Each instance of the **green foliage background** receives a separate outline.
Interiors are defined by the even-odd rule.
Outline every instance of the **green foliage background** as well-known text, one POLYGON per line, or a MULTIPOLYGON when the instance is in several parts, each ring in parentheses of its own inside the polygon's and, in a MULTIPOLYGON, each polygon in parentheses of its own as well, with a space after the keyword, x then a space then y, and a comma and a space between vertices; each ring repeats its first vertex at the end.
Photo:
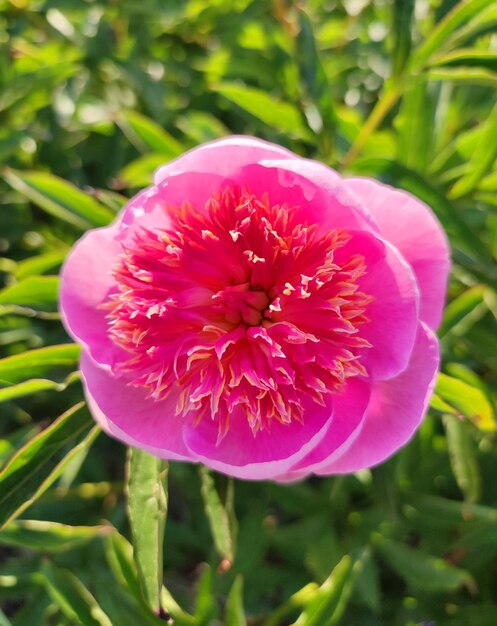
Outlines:
POLYGON ((495 439, 497 278, 497 5, 491 0, 303 0, 293 3, 283 0, 0 0, 0 192, 0 469, 0 625, 5 626, 127 626, 164 624, 170 614, 178 626, 310 626, 451 625, 494 626, 497 622, 497 496, 495 439), (302 155, 317 158, 347 174, 371 175, 412 192, 431 205, 449 234, 454 262, 447 310, 440 332, 444 363, 430 414, 412 443, 383 466, 348 476, 312 479, 290 486, 232 481, 194 466, 163 463, 135 450, 126 462, 125 447, 99 433, 83 404, 77 368, 78 348, 68 342, 56 312, 57 272, 68 250, 85 229, 108 223, 130 195, 150 182, 154 168, 199 143, 230 133, 252 134, 285 145, 302 155), (161 536, 169 500, 164 547, 161 536))

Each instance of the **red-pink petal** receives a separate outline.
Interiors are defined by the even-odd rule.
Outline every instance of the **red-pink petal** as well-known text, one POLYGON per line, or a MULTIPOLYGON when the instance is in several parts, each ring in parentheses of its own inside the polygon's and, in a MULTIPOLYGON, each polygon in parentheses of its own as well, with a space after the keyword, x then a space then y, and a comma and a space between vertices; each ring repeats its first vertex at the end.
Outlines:
POLYGON ((80 367, 87 401, 93 416, 100 425, 108 434, 129 445, 143 449, 159 457, 177 460, 195 461, 183 443, 182 432, 185 419, 175 415, 175 398, 159 402, 147 397, 145 390, 128 385, 124 379, 116 377, 94 362, 84 351, 81 357, 80 367))
POLYGON ((408 368, 396 378, 375 383, 361 432, 350 448, 337 459, 332 461, 328 466, 320 468, 317 473, 322 475, 353 472, 380 463, 409 441, 425 415, 436 380, 439 358, 439 354, 437 338, 429 328, 422 324, 419 328, 416 342, 408 368))
POLYGON ((332 421, 332 408, 329 403, 322 408, 311 401, 305 401, 306 407, 304 423, 293 422, 285 425, 277 422, 271 424, 270 431, 266 430, 259 431, 255 437, 252 432, 245 416, 241 415, 239 420, 232 419, 228 433, 222 440, 218 442, 218 424, 208 418, 204 418, 197 426, 186 426, 185 431, 185 443, 196 458, 213 469, 239 478, 260 480, 269 479, 284 474, 319 443, 325 435, 332 421))
POLYGON ((445 297, 448 273, 450 268, 449 249, 447 239, 435 215, 428 206, 407 192, 364 178, 352 178, 345 181, 348 186, 360 199, 365 209, 371 213, 379 227, 382 236, 396 246, 413 268, 421 293, 420 319, 434 329, 438 327, 441 319, 445 297))

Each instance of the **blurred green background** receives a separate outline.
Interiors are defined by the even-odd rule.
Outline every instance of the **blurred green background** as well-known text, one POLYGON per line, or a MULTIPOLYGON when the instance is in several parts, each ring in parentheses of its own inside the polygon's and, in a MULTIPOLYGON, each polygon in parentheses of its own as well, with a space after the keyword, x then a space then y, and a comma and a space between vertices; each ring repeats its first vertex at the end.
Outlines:
POLYGON ((497 4, 491 0, 313 0, 294 2, 283 0, 0 0, 0 469, 0 586, 1 626, 127 626, 164 624, 170 614, 178 626, 333 626, 446 626, 495 626, 497 622, 497 458, 496 448, 497 334, 497 4), (172 463, 169 473, 169 504, 163 552, 164 586, 160 589, 165 482, 163 465, 136 452, 125 473, 125 447, 100 434, 83 406, 77 369, 78 351, 61 328, 56 305, 59 267, 71 245, 88 228, 108 223, 130 195, 150 183, 153 169, 199 143, 231 133, 254 134, 331 165, 343 173, 373 176, 416 194, 432 207, 449 234, 454 260, 447 310, 439 332, 444 362, 430 414, 412 443, 383 466, 353 475, 310 480, 290 486, 232 481, 192 466, 172 463), (163 617, 153 615, 160 593, 163 617), (147 501, 148 487, 159 497, 147 501))

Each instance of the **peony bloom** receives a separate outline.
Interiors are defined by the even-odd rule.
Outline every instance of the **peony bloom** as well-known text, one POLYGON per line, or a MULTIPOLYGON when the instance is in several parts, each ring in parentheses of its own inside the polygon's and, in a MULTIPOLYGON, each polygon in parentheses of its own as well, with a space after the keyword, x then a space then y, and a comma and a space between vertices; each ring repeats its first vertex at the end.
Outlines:
POLYGON ((231 137, 198 147, 158 170, 154 184, 133 198, 110 226, 90 231, 77 243, 62 270, 61 311, 67 330, 83 347, 80 367, 90 410, 106 432, 126 443, 168 459, 201 462, 221 472, 245 479, 297 480, 312 472, 321 475, 355 471, 381 462, 409 440, 423 418, 435 380, 439 360, 437 340, 433 331, 440 321, 449 267, 448 247, 443 231, 429 208, 411 195, 368 179, 344 179, 320 163, 304 159, 280 147, 249 137, 231 137))

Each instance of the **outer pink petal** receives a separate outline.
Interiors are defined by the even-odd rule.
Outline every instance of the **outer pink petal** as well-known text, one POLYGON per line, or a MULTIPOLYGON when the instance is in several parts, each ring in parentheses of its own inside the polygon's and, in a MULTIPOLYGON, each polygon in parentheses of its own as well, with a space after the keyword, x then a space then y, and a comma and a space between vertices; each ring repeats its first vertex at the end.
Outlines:
POLYGON ((256 138, 245 136, 232 136, 206 143, 187 152, 173 161, 164 165, 157 170, 154 179, 156 186, 170 176, 187 171, 202 173, 210 173, 225 177, 229 177, 238 169, 248 164, 256 163, 263 159, 299 159, 295 154, 279 146, 256 138))
POLYGON ((423 419, 435 384, 439 362, 439 352, 437 338, 427 326, 420 324, 416 342, 408 368, 397 377, 391 380, 378 382, 374 385, 370 402, 361 432, 350 448, 327 466, 320 468, 317 473, 323 475, 352 472, 375 465, 383 461, 408 442, 423 419))
POLYGON ((126 384, 125 380, 117 378, 94 362, 84 351, 81 357, 80 367, 87 401, 93 417, 107 433, 128 445, 143 449, 161 458, 190 461, 195 460, 184 445, 182 435, 184 419, 175 415, 175 398, 159 402, 146 397, 146 391, 126 384))
POLYGON ((449 249, 446 237, 436 217, 428 206, 408 193, 366 178, 353 178, 345 181, 349 187, 360 199, 365 208, 372 214, 380 229, 382 236, 396 246, 413 268, 421 291, 420 318, 432 328, 438 327, 442 314, 450 265, 449 249))
POLYGON ((205 417, 196 427, 190 426, 185 429, 185 443, 197 459, 217 471, 240 478, 260 480, 273 478, 286 472, 317 445, 325 435, 332 421, 332 406, 319 407, 310 400, 303 424, 294 422, 288 425, 277 423, 272 425, 270 432, 264 431, 260 432, 254 438, 244 414, 237 421, 233 420, 228 433, 221 442, 217 443, 218 428, 216 423, 205 417))
POLYGON ((111 273, 111 268, 121 249, 116 240, 119 224, 116 222, 110 226, 89 231, 76 243, 66 260, 61 271, 60 302, 60 311, 64 325, 69 334, 86 348, 97 362, 112 366, 119 351, 108 337, 106 312, 101 306, 115 286, 115 282, 111 273))
POLYGON ((334 407, 332 424, 321 441, 311 452, 292 468, 292 473, 305 471, 307 473, 316 472, 322 467, 328 465, 333 458, 340 456, 350 447, 360 432, 371 393, 370 384, 364 380, 350 379, 344 392, 335 396, 334 401, 334 407))

